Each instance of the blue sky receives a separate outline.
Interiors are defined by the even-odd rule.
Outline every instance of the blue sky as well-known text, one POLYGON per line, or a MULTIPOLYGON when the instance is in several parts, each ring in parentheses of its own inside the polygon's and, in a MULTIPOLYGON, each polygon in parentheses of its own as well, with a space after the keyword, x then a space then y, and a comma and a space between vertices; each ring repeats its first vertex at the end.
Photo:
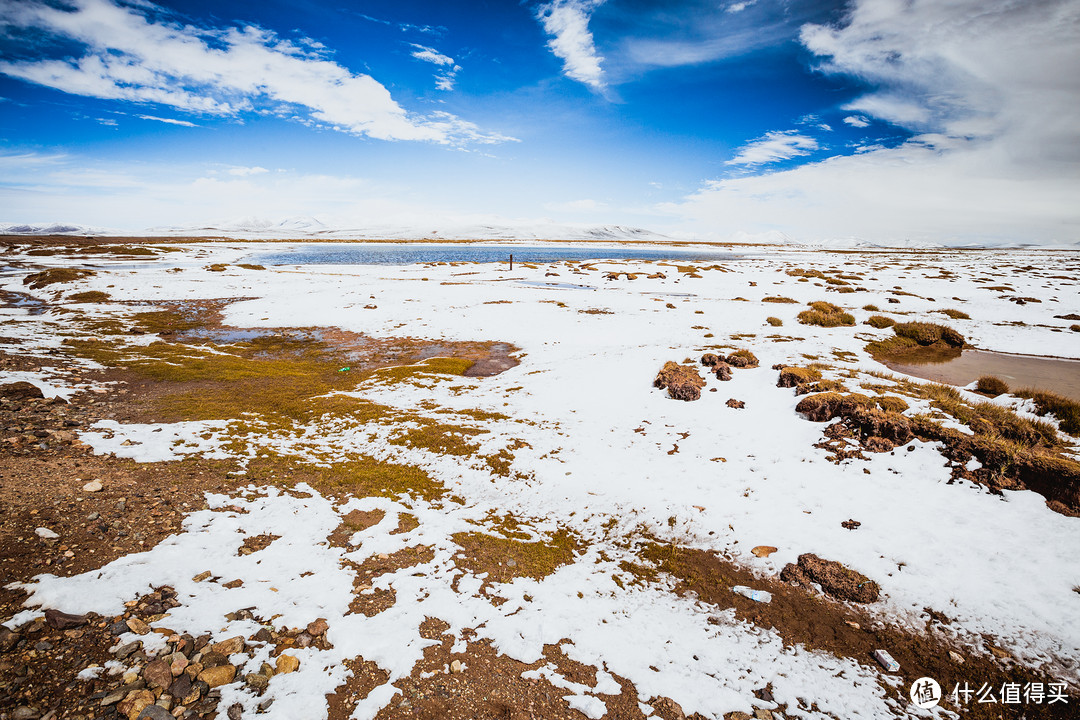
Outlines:
POLYGON ((960 0, 738 1, 550 0, 539 2, 163 2, 104 0, 0 0, 0 223, 62 222, 129 230, 259 218, 310 216, 332 227, 566 223, 635 225, 680 236, 718 239, 779 231, 798 241, 854 237, 876 240, 1075 242, 1080 234, 1080 0, 960 0))

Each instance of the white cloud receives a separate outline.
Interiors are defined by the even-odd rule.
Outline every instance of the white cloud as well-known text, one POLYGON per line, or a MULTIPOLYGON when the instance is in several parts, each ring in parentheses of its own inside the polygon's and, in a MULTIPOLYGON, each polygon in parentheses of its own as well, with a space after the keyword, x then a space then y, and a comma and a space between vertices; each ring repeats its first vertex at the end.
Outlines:
POLYGON ((605 59, 597 54, 593 36, 588 27, 591 14, 606 0, 554 0, 540 6, 537 10, 537 17, 550 38, 548 45, 552 52, 563 61, 563 69, 566 76, 597 90, 604 90, 606 83, 601 63, 605 59))
POLYGON ((452 58, 439 52, 433 48, 412 43, 414 50, 411 54, 413 58, 442 67, 443 71, 436 76, 436 88, 440 90, 449 91, 453 89, 456 75, 462 68, 452 58))
POLYGON ((729 5, 724 9, 728 13, 740 13, 756 3, 756 0, 746 0, 748 1, 736 2, 729 5))
POLYGON ((771 163, 789 159, 793 157, 806 155, 819 148, 818 141, 808 136, 799 134, 794 131, 775 131, 768 133, 763 137, 744 146, 734 158, 724 163, 728 165, 739 165, 752 166, 771 163))
POLYGON ((64 59, 0 60, 0 73, 77 95, 166 105, 187 111, 232 117, 249 110, 266 110, 285 115, 294 115, 345 132, 379 139, 425 141, 449 145, 476 142, 503 142, 511 138, 484 131, 465 121, 409 113, 399 105, 384 86, 368 75, 358 74, 323 57, 314 42, 284 40, 271 32, 252 26, 217 29, 196 28, 164 19, 166 10, 144 1, 135 7, 121 6, 107 0, 74 0, 71 11, 34 0, 20 3, 0 3, 0 21, 11 36, 40 32, 83 44, 83 55, 64 59))
POLYGON ((874 117, 920 133, 898 147, 864 146, 848 157, 836 157, 780 172, 709 182, 681 203, 665 206, 694 228, 720 232, 780 230, 796 238, 809 240, 853 236, 867 239, 988 242, 1076 242, 1080 233, 1080 74, 1062 69, 1080 67, 1080 0, 1049 0, 1027 3, 1010 0, 905 0, 856 0, 844 22, 837 27, 807 26, 802 33, 803 42, 824 60, 823 71, 854 76, 876 88, 849 105, 857 122, 874 117))
POLYGON ((268 169, 258 166, 247 167, 239 166, 237 167, 233 167, 228 170, 228 174, 235 176, 250 176, 263 174, 269 172, 268 169))
POLYGON ((870 125, 869 121, 863 117, 859 116, 848 116, 843 119, 843 122, 856 128, 864 128, 870 125))
POLYGON ((187 127, 199 127, 194 123, 187 121, 170 118, 165 118, 151 115, 141 114, 136 116, 141 119, 150 120, 168 124, 170 124, 187 127))

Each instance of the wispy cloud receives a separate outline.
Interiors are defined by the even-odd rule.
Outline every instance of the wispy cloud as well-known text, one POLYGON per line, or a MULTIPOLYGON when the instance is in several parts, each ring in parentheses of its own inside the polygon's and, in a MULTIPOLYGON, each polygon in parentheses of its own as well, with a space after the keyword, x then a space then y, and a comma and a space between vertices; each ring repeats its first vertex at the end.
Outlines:
POLYGON ((187 127, 198 127, 198 125, 189 121, 180 120, 172 118, 167 118, 151 115, 141 114, 136 116, 141 119, 155 121, 163 123, 187 127))
POLYGON ((227 172, 231 175, 242 177, 265 174, 269 172, 269 170, 260 166, 252 166, 250 167, 240 166, 230 168, 227 172))
POLYGON ((843 119, 843 122, 856 128, 864 128, 869 126, 870 122, 862 116, 848 116, 843 119))
POLYGON ((768 133, 763 137, 744 146, 736 156, 724 163, 728 165, 736 165, 753 166, 777 162, 799 156, 804 156, 819 148, 819 144, 814 138, 800 134, 795 131, 774 131, 768 133))
POLYGON ((246 111, 263 110, 312 122, 343 132, 387 140, 413 140, 452 145, 504 142, 513 138, 482 130, 474 124, 446 114, 422 115, 405 111, 380 82, 329 60, 313 41, 289 41, 259 27, 198 28, 168 19, 168 11, 145 1, 126 7, 107 0, 76 0, 69 10, 32 0, 20 3, 0 3, 0 21, 11 35, 41 33, 80 44, 80 54, 66 58, 47 57, 0 60, 0 73, 76 95, 165 105, 185 111, 222 116, 236 116, 246 111))
POLYGON ((902 239, 983 241, 1075 241, 1080 235, 1080 177, 1075 170, 1080 163, 1080 74, 1060 70, 1080 66, 1080 1, 1060 0, 1025 3, 1008 0, 956 0, 947 4, 931 0, 854 0, 842 24, 806 26, 801 36, 807 47, 823 59, 823 71, 857 77, 874 89, 848 106, 857 112, 844 121, 858 128, 872 118, 893 123, 919 134, 896 147, 865 145, 848 156, 807 163, 788 170, 709 182, 685 201, 669 209, 706 227, 721 231, 779 229, 801 240, 851 236, 874 240, 902 239))
POLYGON ((602 66, 603 58, 597 54, 593 36, 588 27, 591 14, 606 0, 554 0, 537 7, 537 17, 550 38, 548 45, 552 52, 563 61, 563 70, 566 76, 597 90, 604 90, 606 83, 602 66))
POLYGON ((430 47, 416 44, 411 44, 414 50, 411 54, 413 58, 439 66, 443 70, 436 75, 436 89, 448 91, 453 89, 456 75, 462 68, 452 58, 430 47))

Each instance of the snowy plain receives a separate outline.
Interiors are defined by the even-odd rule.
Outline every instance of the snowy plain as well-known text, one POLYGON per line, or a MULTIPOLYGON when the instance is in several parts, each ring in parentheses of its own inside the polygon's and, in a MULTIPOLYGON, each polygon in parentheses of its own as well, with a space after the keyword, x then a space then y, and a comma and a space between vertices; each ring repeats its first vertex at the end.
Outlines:
MULTIPOLYGON (((595 688, 569 682, 549 666, 533 672, 566 689, 571 705, 593 719, 604 715, 603 695, 620 691, 609 672, 631 680, 642 699, 665 696, 708 718, 770 706, 751 694, 768 683, 790 718, 880 718, 928 713, 887 700, 872 662, 784 646, 780 637, 715 609, 672 592, 672 584, 634 585, 619 563, 634 557, 619 540, 641 533, 726 555, 769 577, 807 551, 857 569, 881 585, 884 598, 871 609, 883 619, 922 628, 926 606, 948 614, 958 639, 978 645, 985 634, 1018 658, 1080 688, 1080 519, 1055 514, 1033 491, 993 493, 950 479, 937 445, 913 441, 913 449, 835 464, 817 447, 824 426, 797 415, 794 391, 776 387, 774 364, 805 365, 812 356, 835 367, 825 375, 884 382, 865 373, 888 371, 864 352, 866 342, 892 334, 863 325, 869 303, 913 321, 948 322, 980 349, 1080 359, 1080 335, 1054 316, 1079 311, 1076 254, 1039 251, 857 253, 753 247, 744 258, 682 271, 678 262, 606 261, 534 265, 478 264, 280 266, 207 272, 209 264, 251 262, 266 246, 228 242, 190 245, 157 261, 96 261, 97 275, 64 286, 64 293, 103 289, 117 302, 83 308, 104 317, 123 317, 134 309, 119 302, 247 297, 226 307, 224 323, 241 328, 333 327, 377 337, 508 342, 519 348, 520 365, 489 378, 424 376, 405 383, 362 382, 351 393, 381 404, 480 427, 481 453, 514 447, 511 476, 495 478, 482 462, 391 443, 395 428, 338 418, 281 432, 248 435, 246 457, 267 449, 323 463, 363 455, 421 467, 466 503, 357 497, 337 504, 302 486, 292 491, 250 486, 239 497, 211 496, 209 509, 191 513, 181 535, 77 578, 40 576, 26 586, 30 606, 113 613, 152 586, 172 585, 183 603, 166 622, 180 631, 250 635, 259 624, 223 617, 241 607, 288 627, 327 617, 333 650, 301 649, 301 671, 271 680, 269 718, 308 717, 345 678, 344 660, 363 655, 391 675, 358 706, 354 718, 372 718, 397 692, 391 683, 411 673, 427 643, 417 629, 425 617, 436 617, 524 663, 541 660, 543 646, 569 637, 568 656, 600 670, 595 688), (581 555, 540 581, 522 578, 495 587, 500 605, 479 593, 482 579, 455 565, 455 533, 473 531, 493 514, 513 516, 540 535, 565 526, 586 541, 581 555), (752 349, 761 367, 736 371, 730 383, 709 379, 700 401, 680 403, 650 385, 664 361, 698 357, 714 346, 752 349), (435 548, 433 560, 381 576, 374 585, 396 591, 395 606, 372 617, 349 613, 354 562, 419 544, 435 548), (849 307, 860 323, 853 328, 822 328, 797 324, 796 314, 817 299, 849 307), (326 543, 344 515, 355 509, 384 511, 384 521, 354 536, 346 550, 326 543), (801 282, 784 271, 798 266, 859 274, 863 292, 838 294, 816 279, 801 282), (243 538, 269 532, 282 536, 257 554, 237 556, 243 538), (222 579, 244 579, 239 589, 191 580, 206 569, 222 579), (409 532, 391 534, 403 512, 420 520, 409 532), (935 310, 961 308, 971 319, 949 320, 935 310), (758 544, 779 548, 767 559, 749 553, 758 544), (501 413, 506 419, 475 420, 473 412, 501 413), (863 523, 856 533, 840 526, 849 517, 863 523), (761 302, 768 296, 790 296, 796 303, 761 302), (747 402, 741 411, 724 405, 728 397, 747 402)), ((226 457, 229 424, 213 422, 161 426, 102 424, 81 435, 95 450, 145 462, 166 462, 187 453, 226 457)), ((5 310, 5 333, 44 353, 57 347, 62 314, 5 310)), ((66 392, 61 378, 0 374, 0 382, 29 379, 56 393, 66 392)), ((255 700, 236 683, 222 697, 254 712, 255 700)), ((25 293, 18 273, 5 276, 4 288, 25 293)))

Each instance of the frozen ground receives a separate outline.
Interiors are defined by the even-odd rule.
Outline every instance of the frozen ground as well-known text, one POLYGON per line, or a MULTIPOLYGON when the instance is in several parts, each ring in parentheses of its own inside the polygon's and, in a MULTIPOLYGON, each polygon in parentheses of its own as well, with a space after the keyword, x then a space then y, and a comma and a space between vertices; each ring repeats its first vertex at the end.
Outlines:
MULTIPOLYGON (((608 262, 539 265, 316 266, 206 272, 208 264, 245 262, 254 246, 233 243, 185 247, 184 252, 136 265, 101 260, 98 275, 62 286, 63 292, 105 290, 115 302, 82 309, 108 317, 133 311, 118 302, 243 297, 225 310, 225 323, 240 327, 331 326, 379 337, 510 342, 520 348, 521 365, 491 378, 424 376, 409 382, 364 381, 353 393, 392 407, 480 428, 480 454, 512 449, 511 472, 503 478, 472 456, 443 455, 390 442, 400 428, 327 416, 321 423, 245 435, 240 462, 268 449, 325 464, 364 455, 422 467, 465 504, 367 498, 333 502, 307 487, 290 491, 250 486, 240 498, 213 497, 210 509, 191 514, 181 535, 74 579, 43 575, 27 586, 31 605, 111 614, 151 586, 172 585, 184 603, 167 621, 173 630, 249 635, 258 625, 223 618, 240 607, 290 627, 327 617, 332 650, 300 650, 301 672, 273 679, 268 717, 307 717, 345 677, 344 660, 361 655, 390 673, 390 680, 360 703, 353 717, 369 718, 394 698, 393 681, 411 673, 426 643, 417 629, 426 616, 443 619, 457 637, 489 638, 501 653, 529 663, 540 659, 543 646, 569 637, 568 656, 601 669, 595 688, 571 683, 550 667, 537 671, 565 689, 572 705, 594 719, 604 713, 603 695, 620 690, 607 672, 630 679, 643 699, 665 695, 708 718, 763 705, 750 692, 769 683, 789 717, 875 718, 922 712, 889 701, 870 661, 784 647, 779 636, 706 606, 671 592, 670 584, 635 584, 619 562, 634 559, 632 538, 646 536, 719 552, 769 577, 807 551, 852 566, 880 584, 884 598, 872 608, 882 619, 922 628, 927 607, 949 615, 957 639, 979 646, 988 638, 1025 662, 1080 687, 1080 520, 1053 513, 1033 491, 992 494, 977 486, 954 482, 935 443, 835 464, 817 447, 824 426, 797 415, 794 391, 777 387, 773 364, 827 363, 826 376, 887 383, 865 373, 886 371, 863 350, 867 341, 892 335, 863 324, 870 303, 900 319, 948 323, 980 349, 1080 358, 1080 335, 1055 316, 1079 312, 1076 254, 1038 251, 850 254, 753 248, 753 258, 691 271, 674 263, 608 262), (474 531, 495 515, 513 515, 540 535, 565 527, 584 540, 581 554, 542 580, 520 578, 492 589, 500 604, 479 592, 482 579, 455 564, 455 533, 474 531), (663 362, 697 357, 713 347, 750 348, 761 361, 723 384, 710 377, 701 401, 680 403, 650 385, 663 362), (381 576, 375 584, 396 590, 394 607, 371 617, 349 613, 355 566, 370 556, 420 544, 435 548, 431 561, 381 576), (817 299, 851 308, 859 325, 829 329, 799 324, 794 316, 817 299), (385 511, 383 522, 354 536, 346 549, 326 544, 343 515, 355 509, 385 511), (860 292, 841 294, 817 278, 801 281, 783 271, 793 268, 840 270, 860 292), (269 532, 282 536, 256 555, 236 556, 243 538, 269 532), (245 581, 236 590, 191 579, 204 571, 245 581), (408 532, 391 534, 405 512, 420 522, 408 532), (962 309, 971 319, 951 320, 935 310, 962 309), (759 544, 779 548, 765 559, 748 552, 759 544), (849 517, 862 522, 857 533, 840 527, 849 517), (725 406, 729 397, 746 401, 742 411, 725 406), (797 303, 761 302, 768 296, 787 296, 797 303), (506 416, 478 421, 474 410, 506 416)), ((161 428, 113 423, 82 434, 98 452, 158 463, 190 453, 235 454, 226 423, 177 423, 161 428)), ((64 316, 8 310, 3 331, 45 351, 57 347, 64 316)), ((52 394, 66 392, 60 379, 7 375, 0 380, 32 379, 52 394)), ((254 698, 230 685, 227 698, 254 710, 254 698)), ((25 291, 18 272, 5 278, 6 290, 25 291)), ((60 258, 22 258, 61 266, 60 258)))

